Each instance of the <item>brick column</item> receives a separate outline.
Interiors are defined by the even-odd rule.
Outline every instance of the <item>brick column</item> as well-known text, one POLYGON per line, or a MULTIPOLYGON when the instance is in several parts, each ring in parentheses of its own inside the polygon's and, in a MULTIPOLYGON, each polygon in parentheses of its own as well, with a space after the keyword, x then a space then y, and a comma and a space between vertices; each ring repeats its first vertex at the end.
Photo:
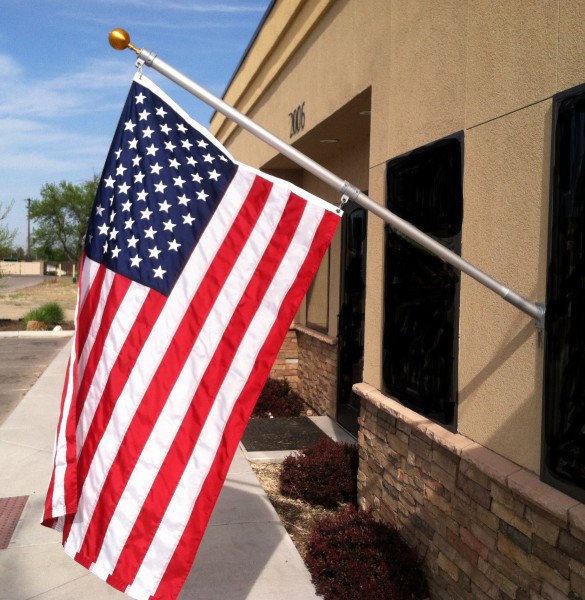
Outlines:
POLYGON ((276 379, 287 379, 292 388, 298 391, 299 387, 298 366, 298 353, 297 334, 293 326, 289 330, 279 352, 276 360, 271 370, 270 377, 276 379))
POLYGON ((326 415, 336 418, 337 380, 337 339, 300 325, 296 325, 299 354, 299 376, 300 394, 307 404, 320 415, 326 415))

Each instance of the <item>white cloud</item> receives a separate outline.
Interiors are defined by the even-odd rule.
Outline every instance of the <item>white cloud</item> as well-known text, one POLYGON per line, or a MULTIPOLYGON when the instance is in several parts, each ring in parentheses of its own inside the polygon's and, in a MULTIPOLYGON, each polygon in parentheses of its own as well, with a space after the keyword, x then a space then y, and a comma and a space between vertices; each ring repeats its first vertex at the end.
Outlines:
POLYGON ((51 78, 27 78, 23 70, 13 58, 7 55, 0 55, 0 70, 3 74, 3 84, 0 88, 0 118, 17 118, 33 114, 38 119, 68 116, 105 109, 103 96, 95 97, 101 92, 105 97, 110 96, 115 88, 123 89, 128 86, 132 67, 114 59, 92 62, 82 70, 51 78))
POLYGON ((38 121, 22 119, 0 119, 0 152, 2 156, 1 168, 5 168, 8 165, 30 168, 31 164, 21 164, 22 157, 28 155, 39 155, 39 149, 50 148, 52 160, 59 156, 69 155, 78 156, 91 156, 95 153, 93 149, 96 145, 102 147, 108 143, 109 136, 105 135, 96 138, 95 134, 88 135, 69 131, 38 121))
POLYGON ((82 69, 53 77, 36 78, 27 76, 26 72, 12 56, 0 54, 0 67, 4 81, 0 91, 0 202, 25 197, 38 197, 42 183, 63 181, 82 181, 101 171, 118 115, 133 73, 132 64, 121 68, 119 60, 113 59, 92 62, 82 69), (99 127, 100 115, 104 125, 99 127))
MULTIPOLYGON (((15 78, 20 77, 23 71, 21 67, 11 56, 7 55, 0 54, 0 71, 2 74, 3 78, 15 78)), ((7 89, 4 85, 1 89, 7 89)))

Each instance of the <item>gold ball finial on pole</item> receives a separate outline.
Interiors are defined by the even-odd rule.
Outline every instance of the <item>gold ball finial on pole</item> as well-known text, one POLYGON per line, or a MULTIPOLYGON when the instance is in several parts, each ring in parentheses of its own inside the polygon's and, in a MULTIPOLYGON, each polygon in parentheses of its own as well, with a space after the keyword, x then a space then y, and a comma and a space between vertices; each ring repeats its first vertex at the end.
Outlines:
POLYGON ((130 43, 130 36, 127 31, 121 28, 118 28, 111 31, 108 37, 110 45, 117 50, 125 50, 127 47, 139 54, 140 50, 138 49, 130 43))

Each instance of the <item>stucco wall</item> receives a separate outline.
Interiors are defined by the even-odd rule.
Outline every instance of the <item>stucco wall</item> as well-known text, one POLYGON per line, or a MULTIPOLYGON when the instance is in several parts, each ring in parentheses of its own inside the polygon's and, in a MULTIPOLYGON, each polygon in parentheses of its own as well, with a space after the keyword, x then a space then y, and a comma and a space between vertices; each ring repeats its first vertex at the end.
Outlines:
MULTIPOLYGON (((462 255, 480 269, 534 302, 545 301, 548 239, 553 94, 585 82, 585 0, 279 0, 225 97, 269 130, 361 188, 380 204, 386 204, 386 161, 456 132, 463 132, 464 157, 462 255), (362 125, 343 111, 367 91, 371 110, 368 139, 356 144, 362 125), (306 129, 289 139, 289 111, 305 102, 306 129), (336 116, 347 117, 346 128, 336 122, 339 145, 326 151, 319 141, 336 116)), ((360 426, 360 497, 382 519, 397 524, 425 556, 436 598, 560 598, 575 594, 585 597, 584 566, 585 520, 584 505, 539 481, 542 426, 543 336, 532 319, 465 275, 461 279, 456 433, 410 411, 382 393, 384 269, 384 224, 370 215, 367 254, 364 382, 356 388, 363 399, 360 426)), ((278 156, 275 150, 216 116, 211 127, 240 160, 288 173, 305 188, 334 202, 338 194, 278 156)), ((331 318, 328 334, 320 341, 309 331, 299 334, 299 385, 303 386, 303 352, 311 366, 317 356, 335 362, 335 327, 331 318)), ((316 390, 315 409, 334 416, 334 369, 322 367, 329 383, 316 390)), ((338 307, 340 241, 338 236, 331 249, 330 318, 338 307)))
MULTIPOLYGON (((545 297, 545 277, 547 261, 548 209, 551 115, 551 101, 547 100, 469 129, 465 134, 465 210, 462 251, 464 257, 528 298, 542 301, 545 297)), ((539 471, 541 427, 543 339, 529 318, 468 278, 463 277, 461 291, 459 386, 459 431, 536 472, 539 471)))
MULTIPOLYGON (((551 98, 558 91, 585 82, 585 1, 461 0, 366 0, 306 1, 277 2, 259 40, 251 50, 225 97, 287 142, 289 133, 288 112, 304 101, 307 115, 305 130, 291 141, 309 155, 323 151, 310 133, 368 87, 371 91, 371 133, 365 158, 370 170, 366 186, 375 202, 385 203, 385 161, 457 131, 464 132, 464 209, 462 255, 496 279, 534 301, 544 301, 545 291, 550 164, 551 98)), ((539 472, 542 400, 543 340, 531 319, 467 277, 461 277, 458 432, 534 472, 539 472)), ((381 376, 383 313, 383 226, 376 218, 369 219, 364 380, 380 390, 381 376)), ((237 157, 259 166, 272 162, 278 153, 249 134, 229 126, 217 115, 211 126, 237 157)), ((331 155, 326 165, 343 178, 346 162, 331 155)))

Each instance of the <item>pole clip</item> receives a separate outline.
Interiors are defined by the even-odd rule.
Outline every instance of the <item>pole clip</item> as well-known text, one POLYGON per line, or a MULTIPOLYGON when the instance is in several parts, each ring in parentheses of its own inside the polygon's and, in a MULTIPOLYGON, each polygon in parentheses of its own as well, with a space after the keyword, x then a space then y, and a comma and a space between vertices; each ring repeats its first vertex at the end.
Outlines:
POLYGON ((361 193, 361 190, 360 190, 347 181, 344 181, 342 187, 340 191, 341 195, 340 203, 338 209, 342 210, 345 205, 351 200, 356 201, 361 193))
POLYGON ((539 332, 543 332, 545 328, 546 316, 546 305, 543 303, 538 303, 538 302, 534 304, 538 307, 539 311, 538 317, 536 318, 534 323, 535 327, 539 332))
POLYGON ((137 58, 136 62, 136 66, 138 73, 139 77, 142 78, 142 69, 145 62, 143 59, 139 58, 137 58))

